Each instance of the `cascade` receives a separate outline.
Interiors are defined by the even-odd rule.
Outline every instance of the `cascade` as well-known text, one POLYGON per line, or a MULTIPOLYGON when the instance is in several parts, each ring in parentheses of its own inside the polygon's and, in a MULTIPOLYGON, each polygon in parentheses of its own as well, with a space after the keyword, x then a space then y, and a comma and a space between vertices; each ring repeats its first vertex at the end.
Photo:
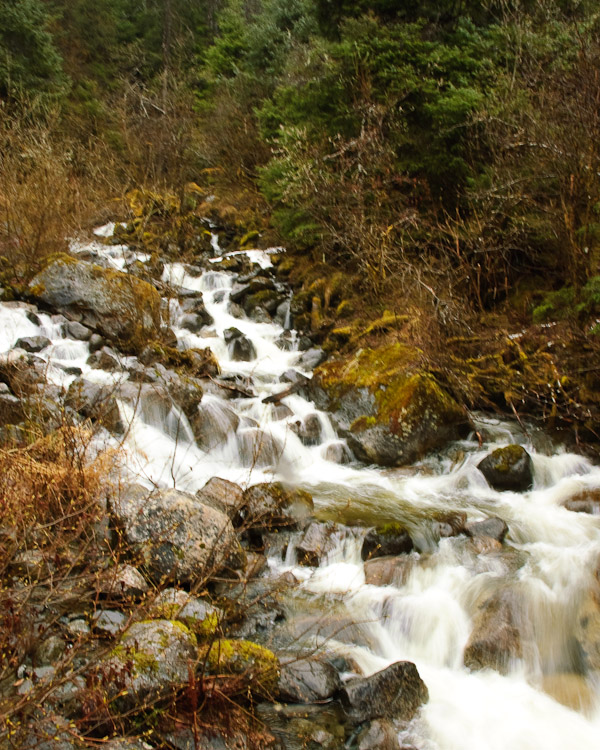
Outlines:
MULTIPOLYGON (((589 589, 600 550, 600 518, 590 514, 569 512, 561 503, 579 491, 600 489, 600 468, 581 457, 556 448, 551 454, 534 446, 517 426, 481 415, 477 430, 486 437, 481 447, 475 439, 465 439, 403 471, 328 460, 349 453, 327 415, 300 393, 289 394, 276 405, 264 401, 285 389, 284 373, 293 368, 309 379, 312 373, 300 369, 296 336, 287 350, 275 344, 290 323, 288 310, 283 324, 259 322, 232 312, 230 300, 236 275, 215 268, 194 277, 183 263, 166 264, 162 279, 173 287, 202 293, 204 305, 214 322, 195 333, 181 325, 185 312, 177 298, 169 303, 170 322, 180 349, 209 347, 218 358, 223 378, 247 384, 250 396, 232 398, 217 387, 205 393, 193 421, 180 409, 142 395, 138 403, 119 398, 118 411, 125 428, 120 438, 102 430, 98 439, 123 449, 127 473, 148 486, 197 491, 214 475, 245 485, 281 479, 312 492, 319 516, 344 521, 331 538, 331 548, 316 568, 298 564, 293 545, 268 560, 272 573, 290 572, 299 580, 302 594, 292 602, 305 623, 322 623, 331 607, 356 625, 347 629, 307 627, 304 636, 315 646, 327 639, 327 645, 369 675, 398 660, 413 660, 429 689, 430 700, 401 735, 403 742, 421 750, 540 750, 597 747, 600 728, 600 685, 594 675, 584 674, 571 650, 577 607, 589 589), (510 661, 503 673, 490 669, 472 671, 463 666, 463 652, 468 643, 479 604, 509 590, 523 602, 522 651, 510 661), (416 550, 407 557, 408 567, 393 584, 367 583, 361 553, 363 534, 351 526, 359 521, 364 527, 390 517, 414 527, 416 550), (477 554, 462 536, 439 537, 434 524, 424 523, 440 507, 447 513, 466 513, 471 521, 499 515, 510 528, 510 554, 477 554), (497 492, 488 485, 476 464, 493 448, 513 442, 522 442, 534 459, 534 487, 526 493, 497 492), (254 357, 234 360, 223 336, 233 327, 253 345, 254 357), (295 426, 311 418, 315 436, 301 440, 295 426), (571 698, 560 703, 553 696, 568 690, 571 698)), ((52 342, 37 355, 47 364, 47 379, 65 389, 80 375, 99 386, 128 382, 131 358, 121 357, 122 369, 110 372, 88 364, 89 344, 66 335, 63 318, 40 313, 21 303, 1 303, 0 308, 0 352, 7 357, 20 337, 45 336, 52 342)), ((73 248, 121 270, 131 259, 148 260, 124 247, 94 243, 73 248)), ((269 268, 269 252, 245 251, 250 262, 269 268)), ((109 224, 96 232, 101 238, 113 233, 109 224)), ((215 234, 212 248, 222 257, 215 234)))

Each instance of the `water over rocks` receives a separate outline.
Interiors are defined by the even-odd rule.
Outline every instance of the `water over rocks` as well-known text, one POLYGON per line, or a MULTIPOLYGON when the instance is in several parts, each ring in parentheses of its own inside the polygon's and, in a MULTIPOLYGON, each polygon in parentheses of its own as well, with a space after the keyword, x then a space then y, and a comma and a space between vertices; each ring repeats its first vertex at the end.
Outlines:
MULTIPOLYGON (((90 588, 72 586, 44 634, 45 662, 89 643, 76 665, 112 703, 137 711, 153 699, 187 710, 191 687, 241 700, 250 693, 280 747, 400 748, 406 725, 420 709, 434 728, 436 705, 453 703, 445 719, 449 730, 461 706, 453 687, 440 689, 450 669, 490 692, 485 669, 494 669, 513 680, 513 663, 527 664, 529 644, 524 642, 527 589, 510 582, 531 576, 542 548, 528 547, 534 521, 521 519, 510 492, 504 501, 496 490, 528 491, 532 486, 532 463, 549 486, 584 469, 548 468, 532 452, 525 478, 505 488, 493 478, 484 483, 480 449, 472 442, 461 442, 458 461, 443 450, 449 440, 466 436, 469 424, 463 411, 422 364, 416 350, 397 345, 330 360, 310 339, 288 330, 290 308, 304 315, 269 270, 232 257, 203 268, 165 263, 154 291, 168 294, 169 332, 153 314, 155 296, 151 292, 150 315, 128 327, 117 320, 130 299, 127 292, 113 311, 103 308, 102 285, 124 281, 114 268, 74 270, 79 290, 90 282, 88 300, 68 298, 57 281, 57 300, 42 303, 72 319, 52 320, 36 307, 7 309, 18 318, 19 335, 9 340, 45 337, 36 354, 15 349, 1 362, 0 421, 24 427, 26 397, 50 387, 55 401, 79 425, 94 423, 120 440, 131 462, 130 474, 102 492, 109 497, 110 527, 102 518, 104 552, 90 588), (426 708, 428 689, 419 676, 421 658, 432 676, 433 710, 426 708), (364 469, 355 459, 389 468, 421 461, 414 470, 364 469), (237 304, 235 327, 226 309, 237 304), (236 282, 230 272, 248 274, 236 282)), ((580 589, 575 635, 583 673, 598 668, 598 598, 580 589)), ((19 586, 45 586, 60 562, 46 556, 43 548, 22 551, 21 565, 8 571, 19 586)), ((160 727, 173 747, 194 747, 194 735, 188 727, 160 727)), ((81 719, 82 701, 55 703, 65 716, 81 719)), ((206 746, 227 747, 231 739, 206 737, 206 746)), ((149 280, 156 275, 143 260, 135 259, 149 280)), ((592 534, 585 518, 574 535, 592 534)), ((542 556, 540 566, 551 581, 550 566, 542 556)), ((419 723, 422 743, 433 742, 419 723)), ((30 293, 42 301, 40 284, 30 293)), ((239 745, 257 749, 247 737, 239 745)))

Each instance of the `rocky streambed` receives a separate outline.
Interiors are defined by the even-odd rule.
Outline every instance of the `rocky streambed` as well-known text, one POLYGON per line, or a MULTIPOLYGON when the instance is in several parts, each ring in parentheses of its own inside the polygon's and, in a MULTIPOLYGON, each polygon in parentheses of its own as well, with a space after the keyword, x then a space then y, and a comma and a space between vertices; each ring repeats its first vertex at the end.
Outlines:
POLYGON ((18 484, 19 472, 41 465, 41 448, 31 429, 44 427, 44 448, 69 459, 62 482, 87 476, 84 466, 101 464, 85 525, 58 551, 52 519, 32 529, 3 531, 3 547, 11 553, 2 576, 11 615, 1 686, 5 716, 3 743, 8 747, 83 748, 110 737, 105 747, 234 748, 532 748, 595 747, 600 720, 596 675, 600 665, 599 519, 600 471, 585 458, 562 450, 533 429, 466 412, 422 366, 417 352, 404 342, 329 359, 296 324, 294 299, 277 270, 282 256, 278 250, 221 253, 217 241, 197 265, 164 262, 120 246, 108 224, 93 243, 77 245, 72 256, 54 257, 27 288, 26 299, 0 304, 0 409, 6 494, 18 484))

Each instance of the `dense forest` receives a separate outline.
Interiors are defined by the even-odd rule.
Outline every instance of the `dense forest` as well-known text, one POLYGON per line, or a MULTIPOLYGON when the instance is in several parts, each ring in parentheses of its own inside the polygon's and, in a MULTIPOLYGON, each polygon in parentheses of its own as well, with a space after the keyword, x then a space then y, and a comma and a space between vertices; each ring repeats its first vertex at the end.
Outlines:
MULTIPOLYGON (((372 321, 388 313, 413 320, 411 335, 429 352, 450 337, 463 343, 488 321, 497 332, 495 313, 510 314, 501 326, 567 321, 578 342, 575 348, 595 347, 600 293, 598 258, 600 235, 600 18, 595 3, 585 0, 434 0, 425 3, 328 0, 4 0, 0 8, 1 185, 2 241, 6 281, 26 278, 39 258, 60 248, 65 238, 136 188, 172 194, 180 212, 174 242, 183 251, 183 213, 208 211, 203 199, 211 194, 213 217, 234 227, 238 239, 260 233, 262 243, 281 244, 309 263, 314 275, 294 279, 307 290, 344 271, 347 286, 369 301, 372 321)), ((315 329, 340 330, 338 346, 352 339, 352 304, 339 311, 328 293, 317 292, 317 302, 309 290, 305 321, 315 329)), ((461 373, 460 381, 473 400, 496 387, 461 373)), ((581 394, 561 395, 564 402, 582 402, 581 394)), ((534 398, 550 405, 557 394, 539 395, 534 398)), ((522 388, 510 372, 508 391, 522 388)), ((559 373, 558 389, 568 381, 559 373)))

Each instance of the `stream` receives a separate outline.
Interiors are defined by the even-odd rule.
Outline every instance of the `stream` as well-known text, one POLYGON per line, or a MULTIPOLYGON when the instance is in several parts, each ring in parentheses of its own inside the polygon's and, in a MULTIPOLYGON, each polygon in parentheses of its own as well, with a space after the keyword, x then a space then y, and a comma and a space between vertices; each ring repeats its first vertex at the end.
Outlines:
MULTIPOLYGON (((176 288, 199 291, 214 322, 194 334, 181 325, 185 312, 177 298, 168 301, 169 319, 180 349, 209 347, 217 357, 223 376, 247 385, 252 396, 227 398, 221 388, 207 389, 200 406, 218 438, 208 451, 199 447, 183 411, 154 404, 118 404, 126 430, 120 439, 103 430, 97 439, 122 451, 124 471, 143 484, 195 492, 215 475, 242 485, 280 480, 307 490, 313 495, 317 517, 340 524, 334 545, 316 569, 297 564, 291 544, 286 555, 268 559, 272 574, 291 571, 300 582, 300 592, 289 604, 302 623, 333 618, 354 623, 347 631, 307 628, 307 636, 315 646, 321 641, 369 675, 400 659, 414 662, 429 690, 429 701, 400 736, 405 745, 422 750, 591 750, 598 747, 600 734, 600 680, 580 668, 573 644, 577 613, 592 585, 600 551, 600 517, 591 514, 570 512, 561 503, 585 490, 600 489, 600 469, 582 456, 568 453, 537 432, 482 414, 476 415, 476 428, 485 440, 481 446, 474 435, 405 469, 370 467, 355 461, 336 462, 349 454, 327 415, 298 393, 283 398, 280 405, 263 402, 290 384, 285 373, 293 369, 310 379, 311 372, 298 365, 297 333, 289 332, 290 351, 276 346, 286 326, 232 316, 227 309, 236 274, 220 271, 218 254, 211 270, 191 276, 183 264, 165 264, 162 280, 176 288), (510 662, 506 675, 490 669, 472 671, 463 666, 463 655, 480 602, 508 586, 526 601, 521 624, 522 656, 510 662), (366 584, 359 527, 393 520, 407 524, 415 545, 403 578, 393 585, 366 584), (495 492, 476 466, 492 449, 511 443, 521 443, 533 457, 534 486, 528 493, 495 492), (465 536, 440 537, 433 520, 440 511, 466 513, 470 522, 498 515, 510 528, 503 549, 480 554, 465 536), (249 361, 233 360, 223 332, 235 326, 253 345, 257 356, 249 361), (319 438, 310 446, 291 427, 312 414, 319 438)), ((0 352, 8 352, 22 336, 46 336, 52 343, 36 355, 47 361, 47 381, 66 389, 79 373, 96 383, 111 384, 128 379, 127 371, 108 372, 88 365, 89 344, 65 337, 62 317, 32 312, 19 302, 0 304, 0 352)), ((119 270, 132 255, 126 248, 97 242, 75 246, 75 251, 93 252, 119 270)), ((270 266, 269 251, 249 251, 249 259, 266 269, 270 266)), ((111 226, 96 230, 99 237, 110 235, 111 226)))

